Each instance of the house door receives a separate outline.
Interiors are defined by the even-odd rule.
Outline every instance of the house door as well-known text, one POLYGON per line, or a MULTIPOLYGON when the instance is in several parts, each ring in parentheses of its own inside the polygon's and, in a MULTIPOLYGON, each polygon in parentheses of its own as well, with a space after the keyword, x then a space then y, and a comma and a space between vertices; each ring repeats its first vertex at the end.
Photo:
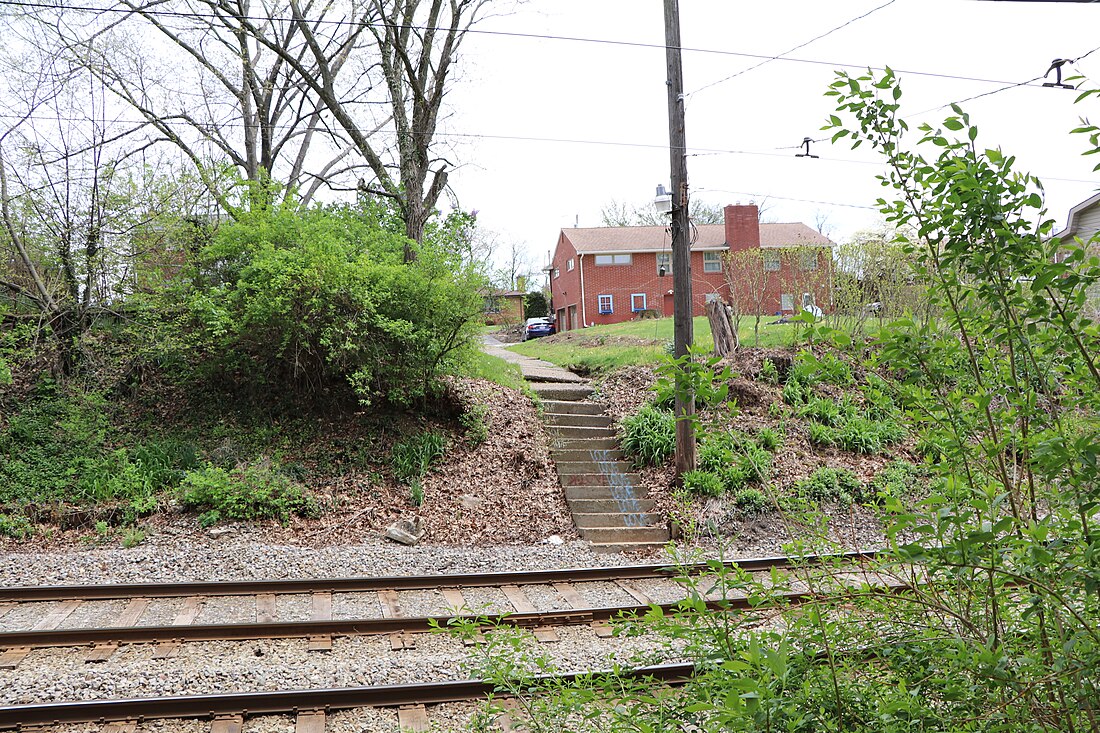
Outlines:
POLYGON ((578 327, 577 322, 577 309, 576 305, 572 305, 568 307, 568 330, 574 330, 578 327))
POLYGON ((666 293, 663 297, 663 315, 666 317, 671 317, 674 312, 674 297, 672 293, 666 293))

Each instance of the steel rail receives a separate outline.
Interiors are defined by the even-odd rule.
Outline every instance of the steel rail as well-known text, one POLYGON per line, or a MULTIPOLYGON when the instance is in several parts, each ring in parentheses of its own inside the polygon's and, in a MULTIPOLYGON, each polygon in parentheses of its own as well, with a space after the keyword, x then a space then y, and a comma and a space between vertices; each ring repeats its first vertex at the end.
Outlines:
MULTIPOLYGON (((73 628, 0 632, 0 648, 21 648, 78 647, 94 644, 230 641, 338 636, 374 635, 393 633, 423 633, 456 621, 477 622, 484 625, 505 624, 527 628, 575 625, 610 620, 625 616, 644 614, 655 606, 667 614, 685 606, 685 600, 661 604, 598 607, 544 612, 477 614, 453 614, 432 616, 252 623, 92 628, 73 628)), ((784 603, 794 605, 832 596, 806 592, 791 592, 770 596, 767 608, 784 603)), ((710 610, 740 610, 759 606, 748 598, 708 599, 705 606, 710 610)))
MULTIPOLYGON (((357 577, 312 579, 146 583, 119 583, 98 585, 16 586, 0 587, 0 602, 26 602, 72 600, 103 600, 125 598, 160 598, 198 596, 214 597, 235 595, 368 592, 382 590, 414 590, 605 581, 671 577, 684 572, 696 574, 715 569, 715 562, 675 566, 668 563, 546 570, 440 575, 357 577)), ((877 550, 862 550, 843 553, 789 557, 784 556, 741 559, 720 563, 727 568, 738 568, 748 572, 805 565, 818 565, 830 562, 872 559, 882 552, 877 550)))
MULTIPOLYGON (((0 730, 32 726, 56 726, 62 724, 161 719, 206 718, 224 715, 252 716, 310 711, 325 711, 364 707, 386 707, 476 700, 497 691, 493 683, 470 680, 415 684, 238 693, 114 700, 102 700, 6 706, 0 706, 0 730)), ((672 684, 687 682, 696 670, 690 662, 646 667, 623 673, 637 679, 672 684)), ((571 681, 583 676, 600 675, 608 672, 587 672, 563 675, 537 676, 534 681, 571 681)))

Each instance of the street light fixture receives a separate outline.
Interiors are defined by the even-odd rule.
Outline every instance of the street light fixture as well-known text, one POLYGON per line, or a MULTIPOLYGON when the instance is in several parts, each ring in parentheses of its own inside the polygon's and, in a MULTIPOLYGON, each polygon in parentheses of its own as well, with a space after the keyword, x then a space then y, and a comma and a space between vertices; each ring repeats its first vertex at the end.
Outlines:
POLYGON ((672 196, 667 192, 662 184, 658 184, 656 190, 656 195, 654 201, 654 206, 657 213, 666 215, 672 213, 672 196))

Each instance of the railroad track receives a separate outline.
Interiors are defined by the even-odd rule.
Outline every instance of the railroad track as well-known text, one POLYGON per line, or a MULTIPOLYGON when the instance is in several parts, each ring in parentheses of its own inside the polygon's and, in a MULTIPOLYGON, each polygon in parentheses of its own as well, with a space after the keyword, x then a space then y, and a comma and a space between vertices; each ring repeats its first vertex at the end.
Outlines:
MULTIPOLYGON (((0 669, 14 669, 35 649, 69 647, 87 662, 106 662, 125 644, 155 644, 153 659, 173 658, 185 642, 307 638, 309 651, 330 651, 334 637, 387 634, 391 650, 413 648, 415 635, 457 618, 493 624, 503 622, 532 629, 539 641, 555 642, 558 627, 590 623, 599 637, 611 635, 610 619, 645 611, 655 605, 670 611, 680 602, 668 595, 682 589, 674 580, 684 572, 699 573, 714 569, 710 563, 674 568, 662 564, 523 572, 369 578, 79 586, 44 586, 0 589, 0 624, 16 617, 32 622, 27 627, 0 631, 0 669), (215 599, 229 599, 255 616, 252 622, 198 623, 205 604, 215 599), (70 626, 82 605, 126 602, 111 626, 70 626), (378 614, 368 618, 334 618, 333 594, 362 600, 373 593, 378 614), (404 613, 400 592, 429 591, 439 596, 446 609, 440 613, 413 615, 404 613), (282 596, 309 597, 310 620, 276 620, 277 598, 282 596), (465 596, 475 589, 489 589, 507 601, 504 608, 472 612, 465 596), (171 624, 142 622, 142 618, 158 600, 172 600, 175 616, 171 624), (584 592, 590 584, 613 589, 627 603, 592 605, 584 592), (551 587, 567 608, 539 611, 529 594, 551 587)), ((279 713, 313 716, 299 725, 299 731, 322 731, 325 711, 364 706, 406 706, 407 727, 417 731, 424 704, 484 697, 490 690, 476 681, 148 698, 133 700, 99 700, 0 707, 0 729, 55 725, 65 722, 111 722, 115 731, 133 730, 128 721, 156 718, 212 718, 212 732, 232 733, 246 716, 279 713)), ((875 554, 856 552, 826 556, 757 558, 726 563, 750 572, 832 563, 856 563, 875 554)), ((674 665, 640 672, 667 681, 690 672, 674 665)), ((712 609, 748 608, 748 600, 737 598, 714 598, 707 602, 712 609)), ((815 597, 812 593, 786 593, 782 600, 793 605, 815 597)))

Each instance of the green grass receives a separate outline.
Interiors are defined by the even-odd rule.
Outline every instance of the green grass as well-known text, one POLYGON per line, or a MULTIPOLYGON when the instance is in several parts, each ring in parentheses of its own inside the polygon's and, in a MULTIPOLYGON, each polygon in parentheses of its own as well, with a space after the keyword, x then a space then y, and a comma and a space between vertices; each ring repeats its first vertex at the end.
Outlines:
MULTIPOLYGON (((632 321, 618 324, 595 326, 581 330, 571 331, 549 339, 537 339, 508 347, 518 353, 546 360, 562 366, 578 368, 594 372, 610 370, 621 366, 658 363, 666 353, 666 345, 673 341, 673 318, 663 318, 632 321)), ((762 318, 760 333, 760 347, 786 346, 792 343, 794 327, 790 325, 768 325, 775 317, 762 318)), ((714 346, 708 318, 701 316, 693 318, 694 344, 709 350, 714 346)), ((754 344, 752 320, 744 317, 739 332, 742 345, 749 346, 754 344)))
POLYGON ((531 395, 529 386, 523 378, 518 366, 498 357, 477 350, 472 351, 459 372, 460 376, 485 379, 506 387, 515 389, 531 395))

